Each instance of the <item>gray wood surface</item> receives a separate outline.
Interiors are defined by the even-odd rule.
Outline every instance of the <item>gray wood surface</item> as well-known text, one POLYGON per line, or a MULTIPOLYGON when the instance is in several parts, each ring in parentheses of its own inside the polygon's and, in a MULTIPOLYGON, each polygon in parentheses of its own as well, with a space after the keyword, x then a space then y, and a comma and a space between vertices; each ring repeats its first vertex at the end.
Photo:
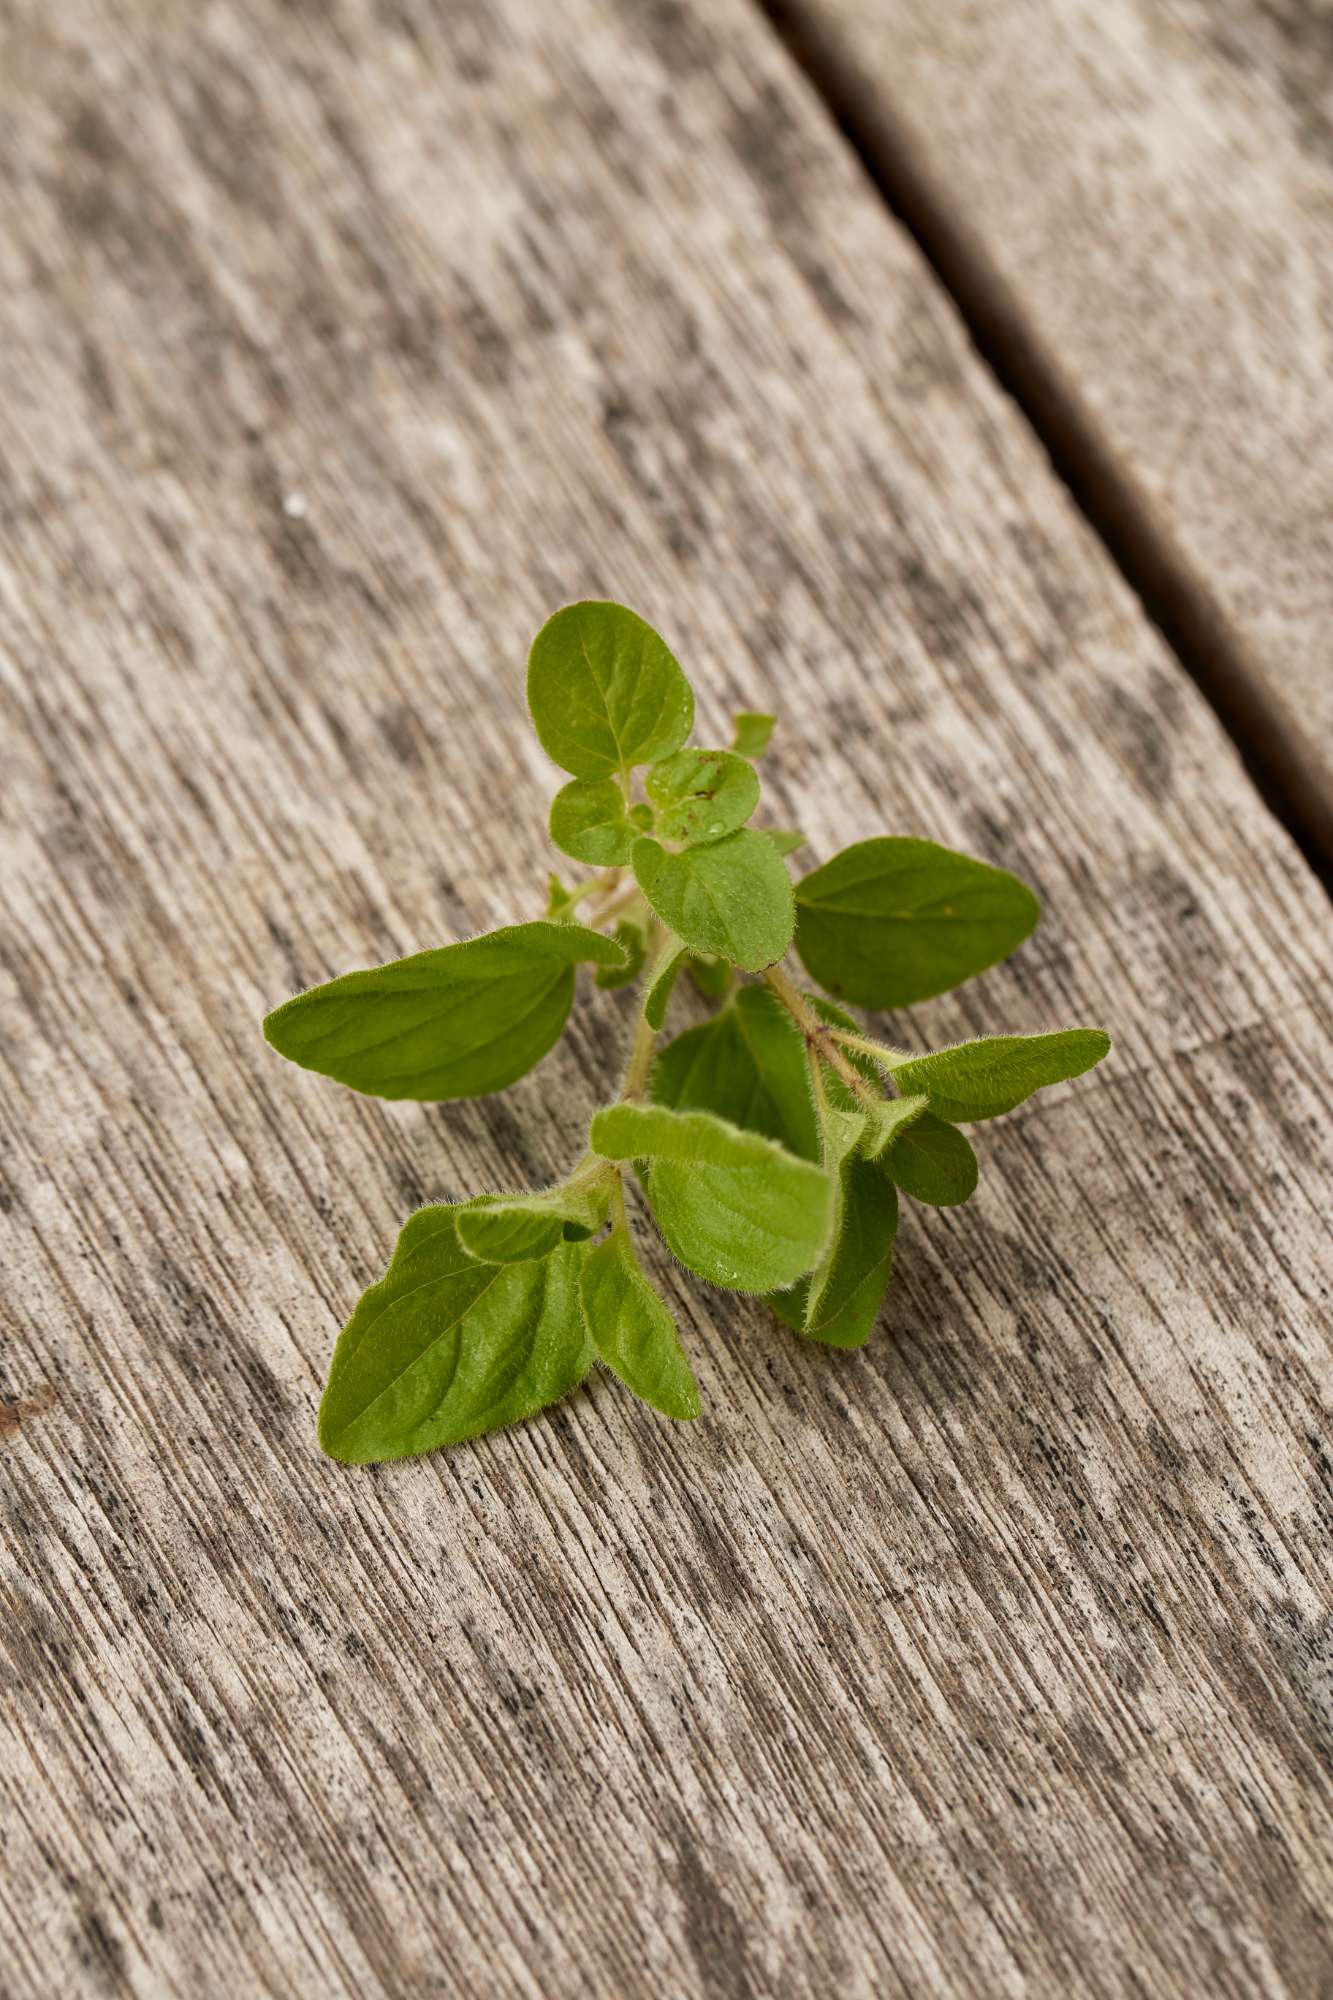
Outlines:
POLYGON ((1199 673, 1315 856, 1333 871, 1333 14, 1326 0, 868 0, 776 0, 908 210, 920 223, 1089 493, 1112 536, 1188 647, 1199 673))
POLYGON ((16 15, 0 67, 0 663, 0 1144, 0 1508, 0 1988, 9 2000, 65 1995, 1323 1995, 1329 1991, 1333 1736, 1328 1220, 1333 1190, 1327 905, 964 334, 767 27, 743 0, 654 4, 70 5, 16 15), (661 625, 698 681, 708 731, 735 705, 780 708, 774 817, 807 825, 815 858, 880 827, 937 836, 1019 869, 1047 900, 1043 931, 1006 969, 893 1025, 902 1039, 1101 1021, 1118 1047, 1097 1075, 979 1133, 983 1189, 967 1211, 912 1213, 883 1330, 860 1356, 809 1349, 753 1308, 661 1267, 698 1366, 706 1416, 672 1428, 602 1377, 553 1417, 434 1459, 353 1472, 318 1457, 313 1412, 335 1331, 413 1204, 564 1167, 628 1028, 629 997, 585 994, 569 1042, 507 1097, 446 1108, 376 1105, 283 1065, 259 1040, 258 1015, 299 984, 539 910, 550 771, 521 724, 526 639, 557 601, 612 592, 661 625))

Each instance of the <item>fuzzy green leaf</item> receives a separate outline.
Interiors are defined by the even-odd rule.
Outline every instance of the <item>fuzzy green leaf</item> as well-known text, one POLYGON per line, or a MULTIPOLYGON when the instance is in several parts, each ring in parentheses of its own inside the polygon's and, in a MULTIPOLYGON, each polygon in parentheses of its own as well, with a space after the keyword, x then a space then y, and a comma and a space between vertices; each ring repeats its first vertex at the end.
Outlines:
POLYGON ((678 940, 668 938, 656 962, 649 987, 643 1001, 643 1013, 650 1027, 656 1032, 662 1028, 670 996, 687 956, 687 947, 678 940))
POLYGON ((619 866, 627 861, 638 830, 629 821, 624 793, 615 779, 576 778, 560 789, 552 801, 549 823, 550 838, 563 852, 584 863, 598 867, 619 866))
POLYGON ((817 1160, 819 1147, 803 1039, 777 998, 762 987, 745 987, 716 1016, 676 1037, 660 1054, 651 1076, 652 1099, 680 1110, 703 1110, 780 1142, 799 1157, 817 1160))
POLYGON ((590 1145, 605 1158, 648 1160, 646 1189, 650 1207, 669 1247, 681 1262, 718 1285, 746 1291, 769 1291, 791 1284, 814 1266, 826 1239, 831 1216, 832 1191, 828 1175, 812 1162, 802 1160, 770 1141, 703 1112, 678 1113, 660 1106, 621 1104, 599 1112, 591 1124, 590 1145))
POLYGON ((385 1276, 364 1293, 337 1342, 319 1415, 319 1440, 326 1454, 350 1464, 398 1458, 457 1442, 517 1421, 558 1399, 582 1379, 594 1359, 578 1305, 578 1277, 585 1247, 564 1243, 544 1259, 513 1264, 480 1264, 458 1242, 459 1208, 435 1205, 416 1212, 404 1226, 385 1276))
POLYGON ((820 1120, 823 1136, 823 1163, 831 1170, 846 1160, 854 1153, 863 1150, 868 1120, 867 1111, 860 1107, 845 1109, 829 1104, 821 1109, 820 1120))
POLYGON ((545 915, 548 919, 558 921, 569 919, 577 905, 577 893, 569 889, 553 871, 548 876, 548 897, 545 915))
POLYGON ((764 755, 770 743, 776 719, 773 715, 759 712, 737 712, 734 717, 734 734, 731 748, 736 754, 748 758, 758 758, 764 755))
POLYGON ((685 749, 649 768, 645 778, 645 791, 656 812, 656 831, 662 840, 689 846, 712 842, 743 826, 759 801, 759 781, 751 762, 724 750, 685 749))
POLYGON ((882 837, 852 845, 797 884, 796 948, 810 975, 831 992, 860 1005, 883 1008, 908 1005, 946 991, 1003 959, 1025 939, 1038 921, 1041 907, 1030 889, 1006 872, 921 839, 882 837))
POLYGON ((895 1080, 904 1092, 927 1092, 933 1112, 951 1122, 981 1121, 1014 1109, 1040 1088, 1079 1076, 1100 1062, 1110 1049, 1110 1036, 1098 1029, 1078 1029, 1048 1034, 988 1037, 941 1049, 894 1067, 895 1080))
POLYGON ((806 835, 797 829, 761 829, 765 837, 772 842, 780 856, 786 857, 802 848, 806 843, 806 835))
POLYGON ((372 969, 349 973, 287 1001, 264 1019, 264 1036, 286 1058, 366 1094, 387 1098, 450 1099, 498 1091, 532 1068, 557 1041, 567 1018, 574 991, 574 966, 582 960, 609 966, 623 965, 624 955, 617 943, 577 923, 542 920, 499 930, 372 969))
POLYGON ((859 1344, 867 1335, 869 1326, 854 1340, 845 1340, 841 1320, 850 1295, 859 1295, 865 1285, 866 1271, 858 1268, 855 1284, 840 1283, 830 1295, 835 1272, 857 1246, 848 1233, 849 1215, 847 1198, 852 1185, 852 1161, 864 1138, 867 1119, 863 1110, 841 1110, 825 1099, 818 1111, 823 1163, 832 1183, 833 1203, 829 1233, 817 1264, 791 1295, 778 1294, 774 1302, 782 1318, 799 1309, 799 1319, 788 1318, 801 1331, 822 1339, 824 1323, 839 1322, 833 1344, 859 1344))
POLYGON ((538 737, 552 760, 576 777, 603 778, 670 755, 686 741, 693 723, 693 693, 680 667, 658 634, 633 612, 615 603, 588 601, 566 606, 545 623, 534 641, 528 664, 527 699, 538 737))
POLYGON ((681 1421, 698 1416, 700 1405, 697 1387, 668 1308, 641 1269, 625 1230, 617 1228, 585 1257, 580 1284, 580 1295, 586 1327, 600 1358, 631 1390, 663 1414, 681 1421))
MULTIPOLYGON (((769 1298, 777 1314, 798 1331, 825 1344, 846 1348, 861 1346, 868 1339, 888 1284, 898 1216, 896 1195, 868 1158, 883 1144, 884 1127, 892 1125, 897 1107, 882 1102, 867 1109, 838 1077, 827 1072, 817 1114, 822 1161, 830 1176, 834 1201, 829 1235, 817 1265, 793 1290, 769 1298)), ((814 1010, 827 1020, 841 1015, 841 1010, 812 996, 814 1010)), ((899 1126, 919 1115, 927 1100, 922 1097, 896 1118, 899 1126)))
POLYGON ((866 1159, 854 1153, 844 1158, 839 1168, 836 1228, 828 1250, 814 1273, 791 1290, 773 1295, 768 1303, 789 1326, 824 1344, 850 1349, 866 1344, 877 1317, 891 1276, 893 1247, 898 1221, 898 1206, 892 1183, 866 1159))
POLYGON ((744 969, 757 971, 781 958, 791 941, 794 919, 792 884, 770 840, 750 829, 741 829, 711 844, 670 854, 651 838, 637 840, 632 853, 633 870, 648 901, 664 923, 695 951, 723 956, 744 969))
POLYGON ((720 999, 727 993, 732 977, 731 967, 726 960, 713 956, 702 957, 696 954, 691 956, 688 967, 688 972, 695 987, 705 998, 720 999))
POLYGON ((599 967, 595 975, 595 984, 601 989, 617 989, 636 982, 646 959, 647 941, 643 927, 629 920, 622 920, 616 925, 615 938, 625 956, 624 964, 612 967, 599 967))
POLYGON ((488 1203, 476 1208, 465 1208, 460 1212, 458 1234, 460 1244, 467 1254, 479 1261, 500 1264, 523 1262, 548 1256, 564 1239, 564 1218, 537 1208, 488 1203))
POLYGON ((867 1158, 876 1159, 895 1143, 899 1136, 927 1110, 929 1100, 923 1091, 914 1095, 882 1100, 867 1115, 867 1130, 862 1150, 867 1158))
POLYGON ((899 1189, 926 1204, 941 1206, 959 1205, 969 1200, 978 1181, 978 1162, 966 1135, 927 1109, 901 1132, 890 1147, 875 1163, 899 1189))
POLYGON ((562 1240, 587 1240, 606 1217, 607 1199, 561 1188, 539 1192, 478 1197, 458 1208, 457 1236, 463 1249, 478 1261, 497 1263, 520 1262, 549 1255, 562 1240))

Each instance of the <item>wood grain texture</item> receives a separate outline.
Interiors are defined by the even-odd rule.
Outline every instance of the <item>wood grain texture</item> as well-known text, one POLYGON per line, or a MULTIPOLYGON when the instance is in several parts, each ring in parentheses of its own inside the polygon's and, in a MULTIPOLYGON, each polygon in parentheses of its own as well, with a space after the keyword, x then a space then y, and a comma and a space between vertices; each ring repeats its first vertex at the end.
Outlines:
POLYGON ((983 0, 775 0, 914 219, 1090 498, 1110 537, 1188 648, 1200 676, 1316 856, 1333 868, 1333 14, 1321 0, 983 0))
POLYGON ((1057 1995, 1327 1994, 1333 1814, 1327 906, 964 335, 776 43, 742 0, 275 7, 71 3, 19 13, 0 67, 2 829, 0 1043, 4 1610, 0 1626, 0 1986, 8 2000, 50 1995, 1057 1995), (1039 885, 1047 923, 1011 965, 893 1025, 901 1040, 1104 1021, 1118 1050, 1097 1075, 981 1132, 983 1189, 967 1211, 911 1214, 883 1330, 860 1356, 810 1349, 754 1308, 660 1266, 698 1366, 706 1415, 674 1429, 603 1376, 554 1416, 446 1456, 353 1472, 318 1457, 313 1412, 334 1333, 415 1203, 563 1168, 626 1035, 630 997, 586 994, 563 1049, 504 1098, 439 1108, 371 1103, 284 1065, 259 1041, 258 1015, 297 985, 538 910, 551 773, 520 721, 526 640, 557 601, 615 593, 661 625, 697 679, 708 733, 736 706, 781 709, 772 814, 808 827, 815 859, 883 826, 954 841, 1039 885))

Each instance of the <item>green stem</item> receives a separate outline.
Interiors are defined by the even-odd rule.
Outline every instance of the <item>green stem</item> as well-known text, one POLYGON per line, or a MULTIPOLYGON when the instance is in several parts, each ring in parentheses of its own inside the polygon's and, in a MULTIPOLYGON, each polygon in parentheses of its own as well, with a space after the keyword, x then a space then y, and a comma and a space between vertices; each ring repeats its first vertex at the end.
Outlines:
POLYGON ((591 928, 601 928, 613 919, 624 919, 643 929, 649 916, 648 906, 636 882, 631 881, 596 909, 588 911, 584 920, 591 928))
POLYGON ((634 1099, 642 1096, 648 1081, 657 1035, 641 1011, 637 1018, 634 1037, 625 1071, 620 1094, 622 1099, 634 1099))
MULTIPOLYGON (((642 1010, 642 1003, 636 1021, 634 1035, 622 1082, 620 1094, 622 1100, 638 1098, 644 1094, 650 1072, 657 1036, 642 1010)), ((643 994, 651 990, 664 955, 671 940, 660 922, 654 915, 651 919, 645 964, 647 968, 640 990, 643 994)))
POLYGON ((594 926, 605 920, 606 916, 630 900, 639 892, 633 878, 628 886, 621 881, 622 870, 616 866, 591 879, 577 891, 573 899, 575 904, 585 901, 596 893, 607 898, 600 907, 587 913, 587 921, 594 926))
POLYGON ((610 1191, 610 1216, 612 1232, 619 1232, 628 1237, 630 1234, 623 1187, 623 1167, 617 1165, 610 1191))
MULTIPOLYGON (((651 1027, 640 1005, 632 1041, 621 1084, 620 1097, 622 1101, 640 1098, 647 1088, 658 1032, 651 1027)), ((628 1222, 625 1208, 623 1186, 624 1166, 614 1163, 602 1162, 610 1171, 611 1226, 628 1234, 628 1222)), ((665 932, 655 916, 651 921, 649 951, 646 957, 647 973, 642 987, 650 989, 664 945, 665 932)))
POLYGON ((835 1044, 834 1037, 837 1032, 819 1018, 781 966, 770 966, 762 976, 782 1004, 792 1016, 804 1036, 807 1048, 834 1071, 862 1104, 872 1108, 881 1102, 881 1095, 854 1068, 835 1044))
POLYGON ((815 1109, 819 1138, 821 1157, 825 1165, 829 1163, 830 1147, 828 1124, 830 1106, 823 1074, 823 1065, 816 1043, 806 1039, 806 1057, 815 1109))
POLYGON ((904 1064, 914 1059, 912 1053, 850 1031, 832 1028, 830 1032, 835 1042, 867 1055, 887 1071, 891 1073, 904 1064))

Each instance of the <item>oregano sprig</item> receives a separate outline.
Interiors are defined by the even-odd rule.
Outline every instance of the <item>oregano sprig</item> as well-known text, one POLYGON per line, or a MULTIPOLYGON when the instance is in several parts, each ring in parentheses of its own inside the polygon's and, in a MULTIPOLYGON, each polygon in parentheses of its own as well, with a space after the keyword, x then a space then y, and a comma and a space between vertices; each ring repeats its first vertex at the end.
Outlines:
POLYGON ((625 606, 586 601, 560 609, 536 635, 528 666, 528 706, 542 746, 567 775, 550 805, 550 837, 563 856, 598 872, 572 883, 550 874, 543 917, 335 979, 285 1002, 265 1018, 265 1037, 295 1064, 383 1098, 454 1099, 500 1090, 537 1065, 561 1037, 584 964, 602 990, 637 985, 640 996, 619 1089, 592 1117, 576 1165, 549 1189, 488 1191, 410 1216, 383 1277, 363 1295, 337 1341, 320 1410, 319 1440, 329 1455, 352 1464, 388 1460, 461 1441, 529 1416, 568 1392, 599 1362, 655 1409, 677 1420, 698 1415, 699 1393, 671 1311, 640 1259, 625 1190, 637 1185, 650 1222, 681 1265, 718 1286, 761 1295, 790 1329, 824 1345, 853 1348, 868 1340, 890 1280, 901 1193, 940 1207, 965 1202, 977 1186, 977 1158, 960 1126, 1014 1109, 1040 1088, 1083 1074, 1110 1049, 1101 1029, 986 1037, 920 1054, 869 1035, 838 1002, 888 1010, 928 999, 995 965, 1029 936, 1041 913, 1033 892, 1008 872, 915 837, 881 836, 856 843, 794 882, 787 862, 805 843, 799 831, 752 826, 773 716, 738 713, 729 747, 690 746, 694 691, 662 638, 625 606), (658 1049, 669 1002, 683 972, 714 1011, 658 1049), (790 948, 821 992, 805 991, 783 966, 790 948))

